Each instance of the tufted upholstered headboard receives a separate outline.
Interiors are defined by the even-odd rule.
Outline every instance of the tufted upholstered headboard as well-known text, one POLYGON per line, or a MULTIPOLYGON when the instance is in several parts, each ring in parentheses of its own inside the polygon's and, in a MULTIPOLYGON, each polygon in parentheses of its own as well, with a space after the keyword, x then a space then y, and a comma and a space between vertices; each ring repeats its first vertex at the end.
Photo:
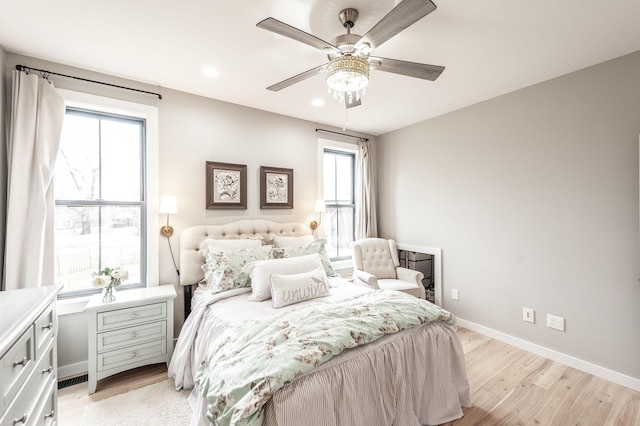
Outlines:
POLYGON ((205 238, 224 239, 234 239, 261 236, 266 244, 270 243, 274 236, 300 236, 314 234, 307 224, 293 222, 289 223, 281 223, 265 220, 257 219, 255 220, 242 220, 220 225, 201 225, 188 228, 182 231, 180 237, 180 284, 184 286, 196 284, 204 278, 204 274, 201 268, 204 264, 204 258, 199 252, 201 243, 205 238))

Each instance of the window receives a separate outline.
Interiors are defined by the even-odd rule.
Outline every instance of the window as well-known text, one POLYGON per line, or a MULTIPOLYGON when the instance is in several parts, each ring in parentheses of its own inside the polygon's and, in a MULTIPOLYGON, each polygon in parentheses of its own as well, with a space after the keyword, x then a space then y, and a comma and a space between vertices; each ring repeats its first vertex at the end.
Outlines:
POLYGON ((322 169, 323 179, 323 196, 326 207, 326 212, 323 219, 324 233, 327 240, 326 249, 331 260, 339 260, 351 258, 351 250, 350 246, 354 239, 355 203, 354 189, 355 173, 355 152, 325 147, 323 151, 322 169))
POLYGON ((146 121, 141 118, 86 109, 68 107, 66 112, 54 177, 55 217, 55 266, 56 282, 64 284, 63 293, 81 295, 97 291, 91 284, 93 274, 105 267, 120 266, 130 274, 124 285, 134 286, 146 283, 146 217, 145 157, 146 121))

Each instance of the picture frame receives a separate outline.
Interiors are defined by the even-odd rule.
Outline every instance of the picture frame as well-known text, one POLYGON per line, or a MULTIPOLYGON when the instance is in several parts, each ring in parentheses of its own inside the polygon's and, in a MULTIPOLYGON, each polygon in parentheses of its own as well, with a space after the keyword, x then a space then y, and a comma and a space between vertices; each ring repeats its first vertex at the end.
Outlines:
POLYGON ((293 169, 262 166, 260 168, 260 209, 293 209, 293 169))
POLYGON ((206 161, 206 209, 210 210, 223 209, 247 209, 247 165, 206 161))

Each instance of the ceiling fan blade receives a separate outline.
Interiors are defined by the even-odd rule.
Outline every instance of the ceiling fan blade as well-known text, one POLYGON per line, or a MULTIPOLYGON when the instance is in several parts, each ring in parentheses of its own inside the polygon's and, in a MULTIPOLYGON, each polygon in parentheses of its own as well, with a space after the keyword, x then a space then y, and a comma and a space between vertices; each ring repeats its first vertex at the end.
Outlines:
POLYGON ((311 77, 315 75, 323 72, 326 70, 327 64, 324 64, 306 71, 287 79, 266 88, 271 91, 278 91, 311 77))
POLYGON ((319 38, 273 18, 267 18, 255 25, 258 27, 281 35, 306 44, 321 50, 339 53, 341 52, 333 45, 319 38))
POLYGON ((369 60, 372 69, 403 75, 411 77, 434 81, 441 75, 445 68, 444 66, 431 65, 378 57, 370 57, 369 60))
POLYGON ((356 44, 356 48, 361 47, 363 43, 368 43, 372 49, 380 45, 422 18, 436 9, 436 5, 431 0, 403 0, 397 5, 391 11, 369 30, 356 44))

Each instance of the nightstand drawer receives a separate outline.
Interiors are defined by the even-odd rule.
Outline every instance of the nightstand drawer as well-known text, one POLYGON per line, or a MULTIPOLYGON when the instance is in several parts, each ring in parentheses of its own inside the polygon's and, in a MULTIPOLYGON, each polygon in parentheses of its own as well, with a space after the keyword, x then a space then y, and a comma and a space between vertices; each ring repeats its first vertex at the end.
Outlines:
POLYGON ((131 364, 137 364, 145 360, 166 355, 167 351, 167 339, 162 339, 118 350, 106 352, 98 355, 97 364, 97 371, 102 371, 117 368, 131 364))
POLYGON ((34 337, 33 326, 30 326, 2 357, 0 364, 0 376, 2 379, 0 382, 0 413, 7 406, 17 393, 20 387, 27 379, 34 366, 35 357, 34 350, 34 337))
POLYGON ((166 338, 167 325, 165 320, 157 322, 146 324, 100 333, 97 336, 97 344, 98 352, 102 352, 116 349, 141 343, 146 341, 166 338))
POLYGON ((97 332, 115 329, 121 327, 134 325, 156 320, 165 319, 167 315, 167 307, 166 302, 158 303, 117 310, 98 313, 97 332))
POLYGON ((39 317, 34 323, 35 329, 36 358, 41 355, 40 351, 48 344, 48 342, 54 338, 56 321, 53 305, 50 305, 39 317))

